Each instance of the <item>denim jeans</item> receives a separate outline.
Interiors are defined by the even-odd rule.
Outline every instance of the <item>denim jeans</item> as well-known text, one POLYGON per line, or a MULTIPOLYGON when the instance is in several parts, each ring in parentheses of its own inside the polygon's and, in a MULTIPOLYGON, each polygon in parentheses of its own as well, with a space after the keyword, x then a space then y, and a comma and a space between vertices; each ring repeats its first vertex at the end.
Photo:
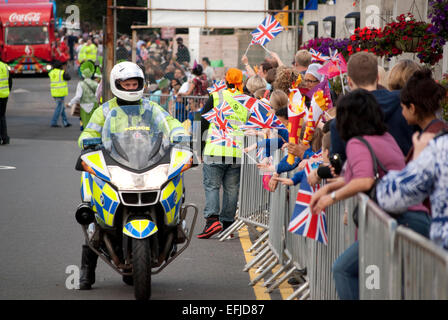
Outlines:
MULTIPOLYGON (((340 255, 333 264, 333 275, 335 282, 336 290, 338 295, 341 300, 359 300, 359 261, 358 242, 356 242, 340 255)), ((430 219, 426 212, 416 211, 407 211, 396 218, 398 224, 406 227, 429 239, 430 219)))
POLYGON ((203 182, 205 193, 205 200, 204 217, 206 218, 219 215, 219 220, 222 222, 233 222, 236 212, 239 193, 240 177, 240 164, 207 164, 203 163, 203 182), (223 197, 222 210, 220 210, 220 192, 221 184, 223 187, 223 197))
POLYGON ((54 98, 56 102, 56 108, 53 115, 51 122, 51 125, 57 125, 59 117, 60 115, 62 119, 62 123, 65 127, 68 124, 67 117, 66 117, 64 101, 64 97, 54 97, 54 98))
POLYGON ((345 251, 335 260, 332 270, 335 283, 336 290, 338 295, 341 300, 359 300, 359 255, 358 251, 359 245, 357 240, 345 251))

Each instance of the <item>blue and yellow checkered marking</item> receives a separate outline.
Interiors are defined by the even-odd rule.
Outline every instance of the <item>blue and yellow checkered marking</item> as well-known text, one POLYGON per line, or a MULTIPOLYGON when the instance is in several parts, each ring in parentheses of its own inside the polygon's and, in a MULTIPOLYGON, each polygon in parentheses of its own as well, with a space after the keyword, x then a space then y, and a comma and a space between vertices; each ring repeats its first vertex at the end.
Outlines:
POLYGON ((108 226, 112 227, 114 222, 114 216, 117 209, 119 205, 119 198, 118 194, 109 184, 95 176, 89 174, 89 181, 90 189, 92 193, 91 203, 95 210, 98 218, 108 226))
POLYGON ((166 216, 166 224, 170 225, 171 224, 175 223, 180 209, 183 192, 183 174, 176 177, 168 183, 166 187, 162 190, 161 195, 161 199, 160 201, 165 212, 166 216))
POLYGON ((151 221, 146 219, 142 219, 140 220, 133 220, 129 222, 125 225, 123 229, 123 233, 128 236, 139 239, 142 239, 150 236, 158 231, 158 229, 156 225, 151 221))

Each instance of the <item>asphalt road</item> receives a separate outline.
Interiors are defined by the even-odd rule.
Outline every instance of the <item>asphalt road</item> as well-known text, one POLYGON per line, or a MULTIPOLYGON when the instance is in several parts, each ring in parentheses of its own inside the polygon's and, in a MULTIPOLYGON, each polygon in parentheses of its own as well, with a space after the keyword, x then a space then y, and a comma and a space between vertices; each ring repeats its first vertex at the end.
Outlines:
MULTIPOLYGON (((12 144, 0 147, 0 166, 13 167, 0 169, 0 300, 33 300, 134 299, 133 288, 124 284, 119 275, 103 262, 99 260, 95 285, 92 291, 69 290, 66 286, 66 281, 70 274, 66 272, 68 267, 80 265, 83 237, 81 229, 74 219, 74 211, 80 201, 80 173, 73 169, 79 152, 76 142, 80 132, 78 119, 68 116, 73 126, 69 128, 50 128, 50 121, 55 104, 50 95, 48 77, 15 78, 7 109, 7 122, 12 144)), ((175 261, 159 274, 152 277, 152 300, 256 300, 253 287, 248 286, 250 275, 242 270, 247 261, 239 238, 222 242, 216 239, 200 240, 194 237, 189 247, 175 261)), ((204 202, 201 166, 186 173, 186 202, 196 203, 200 210, 194 234, 200 233, 204 225, 202 214, 204 202)), ((69 82, 69 98, 73 97, 77 80, 69 82)), ((280 295, 272 294, 268 299, 281 299, 280 295)))

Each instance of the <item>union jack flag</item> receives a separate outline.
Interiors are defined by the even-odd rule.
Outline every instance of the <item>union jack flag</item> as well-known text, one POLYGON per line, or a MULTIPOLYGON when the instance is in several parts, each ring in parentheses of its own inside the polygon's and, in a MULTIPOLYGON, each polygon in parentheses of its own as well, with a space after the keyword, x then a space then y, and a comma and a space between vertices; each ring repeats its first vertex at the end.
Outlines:
POLYGON ((326 244, 328 243, 326 217, 324 210, 318 214, 312 214, 309 206, 313 193, 319 189, 319 186, 312 187, 307 183, 307 178, 311 170, 311 166, 307 163, 304 170, 305 170, 306 176, 301 181, 292 218, 287 229, 291 232, 326 244))
POLYGON ((224 101, 224 102, 218 105, 217 107, 224 117, 230 116, 234 114, 235 112, 233 108, 229 105, 227 101, 224 101))
POLYGON ((220 109, 218 105, 218 107, 214 107, 213 109, 206 113, 202 115, 202 117, 211 123, 215 124, 219 129, 225 133, 228 132, 232 132, 233 128, 229 121, 225 118, 222 111, 220 109))
POLYGON ((322 52, 317 51, 312 48, 310 48, 309 51, 310 52, 312 56, 312 60, 315 61, 324 62, 329 60, 331 58, 328 56, 326 56, 321 53, 322 52))
POLYGON ((226 134, 226 132, 219 129, 214 126, 213 126, 211 134, 210 143, 215 144, 226 147, 231 147, 235 148, 239 147, 235 140, 230 137, 230 136, 226 134))
POLYGON ((225 81, 221 80, 222 81, 217 81, 215 80, 212 86, 208 88, 207 87, 207 91, 211 94, 227 88, 225 81))
POLYGON ((286 129, 286 128, 277 117, 272 111, 271 113, 271 107, 267 104, 261 101, 256 99, 256 103, 251 107, 251 112, 249 118, 244 126, 241 127, 241 129, 269 129, 273 128, 278 129, 286 129))
MULTIPOLYGON (((252 112, 253 107, 256 105, 259 100, 257 99, 244 94, 239 94, 241 95, 236 95, 232 97, 235 101, 236 101, 247 108, 249 112, 252 112)), ((264 103, 267 107, 267 108, 271 109, 270 106, 264 103)))
POLYGON ((263 46, 271 40, 281 32, 283 31, 283 27, 281 25, 272 15, 268 15, 263 21, 255 30, 251 32, 253 38, 252 43, 259 44, 263 46))

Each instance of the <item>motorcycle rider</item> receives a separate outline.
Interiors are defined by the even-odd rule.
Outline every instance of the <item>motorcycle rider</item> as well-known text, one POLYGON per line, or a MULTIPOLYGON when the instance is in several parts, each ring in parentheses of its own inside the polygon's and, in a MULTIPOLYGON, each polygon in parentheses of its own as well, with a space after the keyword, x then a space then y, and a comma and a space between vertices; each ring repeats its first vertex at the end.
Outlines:
MULTIPOLYGON (((184 129, 180 122, 171 116, 162 108, 159 105, 144 98, 142 100, 144 89, 144 74, 140 67, 134 63, 125 61, 117 64, 112 68, 110 76, 110 85, 112 93, 115 97, 105 103, 100 107, 95 110, 80 136, 78 140, 79 147, 83 150, 83 140, 90 138, 100 138, 105 120, 110 110, 119 106, 148 104, 153 108, 152 113, 154 117, 159 117, 166 119, 170 132, 170 140, 173 141, 173 137, 177 135, 185 135, 184 129)), ((95 281, 95 272, 98 256, 95 252, 91 250, 86 243, 82 247, 81 272, 79 286, 79 290, 89 290, 95 281)))

